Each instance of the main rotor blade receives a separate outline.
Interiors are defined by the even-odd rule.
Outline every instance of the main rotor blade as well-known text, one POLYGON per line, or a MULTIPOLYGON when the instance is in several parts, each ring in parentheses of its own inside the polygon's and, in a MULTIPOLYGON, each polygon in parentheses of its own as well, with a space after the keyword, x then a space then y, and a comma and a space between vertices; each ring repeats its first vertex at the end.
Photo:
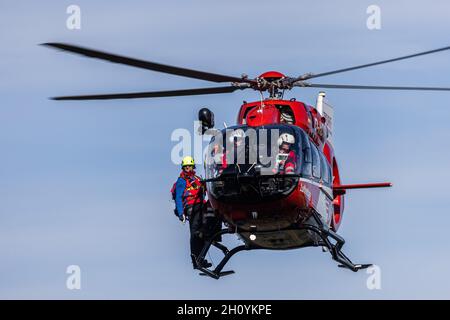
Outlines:
POLYGON ((205 88, 193 89, 179 90, 165 91, 145 92, 125 93, 111 94, 89 95, 68 96, 64 96, 54 97, 50 99, 57 100, 98 100, 121 99, 150 98, 165 97, 185 96, 194 95, 217 94, 222 93, 230 93, 240 89, 245 89, 241 87, 228 86, 226 87, 219 87, 205 88))
POLYGON ((418 53, 400 57, 381 61, 376 62, 352 67, 340 69, 332 71, 316 74, 308 74, 304 76, 299 77, 294 81, 304 80, 331 75, 334 74, 346 72, 373 66, 388 63, 407 59, 416 57, 430 54, 448 50, 450 49, 450 46, 437 49, 418 53))
POLYGON ((167 65, 157 63, 123 56, 108 53, 100 51, 62 43, 43 43, 42 45, 55 48, 90 57, 109 61, 115 63, 141 68, 149 70, 171 74, 186 77, 209 81, 216 82, 240 82, 253 83, 256 81, 247 79, 206 72, 190 69, 167 65))
POLYGON ((364 89, 387 90, 408 90, 429 91, 450 91, 450 88, 436 87, 416 87, 394 86, 377 86, 355 85, 345 85, 323 84, 316 84, 303 83, 299 84, 294 84, 294 86, 301 87, 323 88, 336 89, 364 89))

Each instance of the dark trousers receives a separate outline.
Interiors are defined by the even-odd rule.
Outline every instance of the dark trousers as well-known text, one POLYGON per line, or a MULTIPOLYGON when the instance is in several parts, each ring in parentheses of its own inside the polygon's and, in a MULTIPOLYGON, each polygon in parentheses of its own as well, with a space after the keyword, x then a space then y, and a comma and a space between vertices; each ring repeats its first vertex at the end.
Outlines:
POLYGON ((190 234, 190 243, 191 255, 198 257, 202 250, 204 246, 205 242, 203 235, 203 219, 202 204, 195 204, 186 208, 186 214, 189 218, 190 234))

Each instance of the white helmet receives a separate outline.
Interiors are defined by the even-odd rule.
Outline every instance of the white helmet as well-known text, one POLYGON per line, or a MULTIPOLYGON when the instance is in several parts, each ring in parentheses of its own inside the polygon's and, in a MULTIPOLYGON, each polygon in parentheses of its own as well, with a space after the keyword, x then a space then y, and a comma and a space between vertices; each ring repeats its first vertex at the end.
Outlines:
POLYGON ((282 133, 278 139, 278 146, 280 146, 284 143, 293 144, 295 143, 295 139, 293 135, 287 133, 282 133))
POLYGON ((239 139, 238 140, 243 138, 245 137, 245 133, 244 130, 240 129, 236 129, 230 134, 229 139, 230 142, 233 143, 235 138, 239 139))

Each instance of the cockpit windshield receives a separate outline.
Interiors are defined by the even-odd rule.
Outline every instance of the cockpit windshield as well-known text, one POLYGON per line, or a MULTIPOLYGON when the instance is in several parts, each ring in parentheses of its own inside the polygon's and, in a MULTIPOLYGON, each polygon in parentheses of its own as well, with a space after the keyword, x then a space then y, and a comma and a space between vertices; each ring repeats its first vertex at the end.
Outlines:
POLYGON ((228 128, 217 132, 210 142, 207 150, 205 166, 206 174, 212 195, 218 198, 227 198, 227 200, 252 201, 258 201, 291 192, 295 186, 302 169, 304 143, 307 143, 309 148, 308 136, 300 128, 288 125, 270 125, 256 128, 243 125, 228 128))

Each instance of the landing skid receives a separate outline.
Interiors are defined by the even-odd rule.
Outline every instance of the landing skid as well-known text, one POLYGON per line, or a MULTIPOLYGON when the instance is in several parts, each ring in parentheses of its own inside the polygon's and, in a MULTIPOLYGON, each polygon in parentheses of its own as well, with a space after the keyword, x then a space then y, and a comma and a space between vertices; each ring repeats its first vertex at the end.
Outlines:
POLYGON ((328 249, 333 259, 339 263, 338 267, 345 268, 356 272, 361 269, 365 269, 373 265, 371 264, 355 264, 342 252, 342 248, 345 243, 345 240, 331 229, 325 227, 319 216, 319 215, 316 211, 312 211, 312 216, 316 222, 318 226, 304 225, 303 227, 314 232, 319 235, 322 241, 324 246, 328 249), (333 244, 330 240, 331 239, 337 243, 333 244))
POLYGON ((219 242, 214 241, 211 239, 215 239, 219 236, 227 234, 233 234, 234 231, 227 229, 223 229, 206 241, 205 245, 197 259, 197 264, 200 265, 199 261, 203 261, 211 245, 215 246, 217 248, 223 252, 224 256, 219 264, 212 270, 202 267, 197 268, 203 272, 199 275, 205 276, 209 276, 215 279, 218 279, 223 276, 229 275, 235 273, 233 270, 225 271, 221 271, 225 265, 233 255, 241 251, 246 250, 257 249, 247 245, 241 245, 234 248, 230 250, 224 245, 219 242))
MULTIPOLYGON (((284 229, 282 230, 308 230, 316 234, 321 240, 308 246, 319 246, 326 247, 330 253, 333 259, 339 263, 339 267, 348 269, 355 272, 369 267, 373 264, 354 264, 341 250, 346 241, 343 238, 323 224, 317 212, 313 211, 312 216, 317 225, 307 224, 303 224, 284 229)), ((266 249, 247 243, 236 247, 231 250, 221 243, 213 240, 223 235, 228 234, 234 234, 237 230, 227 229, 222 229, 207 240, 206 239, 205 245, 196 261, 198 262, 204 260, 207 253, 212 245, 221 250, 224 256, 218 265, 213 270, 202 267, 197 268, 201 271, 200 275, 218 279, 223 276, 229 275, 235 273, 233 270, 223 271, 222 270, 231 257, 237 253, 245 250, 266 249)), ((265 233, 263 232, 258 232, 258 234, 265 233)))

